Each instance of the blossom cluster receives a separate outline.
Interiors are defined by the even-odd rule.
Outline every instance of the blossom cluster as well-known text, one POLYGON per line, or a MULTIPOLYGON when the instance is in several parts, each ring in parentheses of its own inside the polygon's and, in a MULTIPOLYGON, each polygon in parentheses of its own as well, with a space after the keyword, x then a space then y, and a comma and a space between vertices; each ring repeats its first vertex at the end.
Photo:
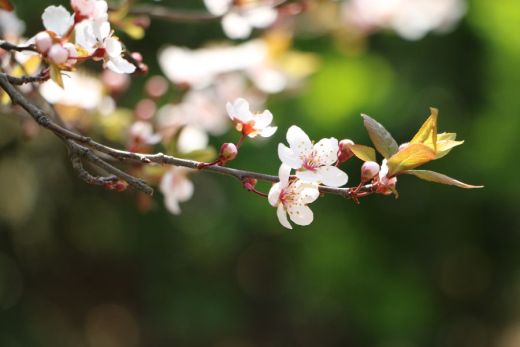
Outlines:
POLYGON ((123 57, 123 46, 120 40, 114 35, 109 21, 108 10, 108 3, 104 0, 71 0, 71 5, 74 11, 72 15, 64 6, 50 6, 45 9, 42 16, 43 23, 45 30, 38 33, 33 39, 37 50, 44 58, 51 67, 51 78, 60 85, 64 85, 60 76, 60 71, 71 71, 78 62, 90 59, 103 62, 103 66, 117 73, 126 74, 132 73, 136 70, 136 66, 123 57))

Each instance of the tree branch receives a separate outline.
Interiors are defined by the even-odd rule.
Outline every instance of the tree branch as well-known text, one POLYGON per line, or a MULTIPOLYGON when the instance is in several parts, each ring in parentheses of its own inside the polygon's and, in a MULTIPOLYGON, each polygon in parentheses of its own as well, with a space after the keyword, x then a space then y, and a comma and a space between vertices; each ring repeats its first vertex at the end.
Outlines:
POLYGON ((5 41, 0 41, 0 49, 2 49, 8 51, 15 51, 19 52, 28 51, 37 52, 35 45, 19 46, 10 43, 5 41))
MULTIPOLYGON (((20 105, 39 125, 49 130, 61 139, 63 139, 71 149, 74 168, 79 172, 82 179, 90 183, 96 182, 100 179, 85 173, 83 167, 78 164, 77 158, 88 160, 98 167, 126 181, 135 188, 148 194, 152 194, 153 190, 142 180, 130 175, 101 159, 94 151, 100 152, 122 162, 130 162, 144 164, 156 164, 177 166, 215 173, 233 177, 242 182, 246 179, 251 178, 261 181, 275 183, 279 181, 279 177, 262 173, 215 165, 199 169, 203 163, 197 161, 179 158, 161 153, 151 154, 137 153, 116 149, 99 143, 88 137, 76 133, 56 123, 48 115, 33 104, 15 87, 10 82, 8 76, 4 73, 0 73, 0 86, 10 96, 13 103, 20 105)), ((362 193, 366 195, 374 192, 372 185, 368 184, 359 188, 338 188, 323 186, 318 187, 321 193, 337 195, 347 198, 353 198, 357 195, 362 193)))

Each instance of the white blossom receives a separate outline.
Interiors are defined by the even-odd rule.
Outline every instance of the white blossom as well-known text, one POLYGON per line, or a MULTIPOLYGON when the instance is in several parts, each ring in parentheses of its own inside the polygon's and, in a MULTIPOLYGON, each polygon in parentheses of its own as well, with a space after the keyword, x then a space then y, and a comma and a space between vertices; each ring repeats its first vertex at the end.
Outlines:
POLYGON ((100 51, 101 52, 105 67, 116 73, 132 73, 135 71, 136 67, 128 61, 122 57, 123 48, 119 39, 113 35, 108 21, 85 20, 76 26, 76 42, 96 58, 100 51))
POLYGON ((280 159, 283 163, 296 170, 296 176, 304 181, 321 183, 329 186, 338 187, 347 183, 348 179, 348 175, 333 165, 338 159, 338 153, 339 149, 338 140, 334 138, 325 138, 313 145, 307 134, 300 128, 294 125, 289 128, 286 137, 290 147, 280 143, 278 149, 278 154, 280 159))
POLYGON ((181 210, 180 209, 179 203, 188 201, 193 196, 194 188, 193 183, 187 177, 191 170, 183 167, 173 167, 163 175, 160 184, 160 190, 164 196, 165 205, 170 212, 174 214, 180 214, 181 210))
POLYGON ((252 138, 258 135, 265 137, 270 137, 277 131, 277 127, 270 126, 273 119, 273 115, 269 110, 265 110, 261 113, 252 113, 250 110, 249 104, 244 98, 238 98, 232 103, 228 102, 226 105, 227 112, 232 121, 236 123, 236 129, 246 135, 252 138))
POLYGON ((297 179, 291 182, 289 181, 291 168, 283 163, 279 170, 279 182, 273 185, 269 192, 268 197, 269 202, 272 206, 277 208, 277 216, 281 224, 288 229, 293 229, 287 217, 287 213, 290 219, 296 224, 304 226, 310 224, 313 220, 313 212, 307 205, 315 201, 319 196, 318 184, 314 183, 310 183, 297 179))
POLYGON ((103 22, 108 20, 108 3, 104 0, 71 0, 71 5, 75 12, 86 18, 91 19, 98 21, 103 22))

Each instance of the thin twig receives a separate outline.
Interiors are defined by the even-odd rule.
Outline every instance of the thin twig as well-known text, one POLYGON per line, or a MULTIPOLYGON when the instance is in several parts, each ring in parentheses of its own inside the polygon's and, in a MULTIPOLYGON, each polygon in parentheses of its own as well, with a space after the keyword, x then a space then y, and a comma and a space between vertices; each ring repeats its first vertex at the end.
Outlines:
POLYGON ((0 41, 0 48, 7 51, 15 51, 19 52, 28 51, 37 52, 35 45, 31 44, 31 45, 22 46, 18 46, 14 44, 4 41, 0 41))
MULTIPOLYGON (((103 153, 117 160, 143 164, 156 164, 177 166, 229 176, 238 179, 241 183, 246 179, 255 179, 261 181, 275 183, 279 181, 279 177, 262 173, 215 165, 200 169, 203 163, 197 161, 179 158, 161 153, 149 154, 137 153, 116 149, 97 142, 90 138, 76 133, 58 124, 32 103, 15 87, 11 84, 5 73, 0 73, 0 87, 5 90, 15 104, 19 105, 30 114, 39 125, 51 131, 60 138, 65 140, 75 148, 77 155, 91 162, 106 171, 126 181, 132 186, 149 194, 153 193, 152 189, 141 180, 130 175, 101 159, 93 150, 103 153)), ((320 193, 337 195, 347 198, 353 198, 352 193, 357 188, 339 188, 319 186, 320 193)), ((362 187, 356 193, 373 193, 373 186, 369 184, 362 187)))

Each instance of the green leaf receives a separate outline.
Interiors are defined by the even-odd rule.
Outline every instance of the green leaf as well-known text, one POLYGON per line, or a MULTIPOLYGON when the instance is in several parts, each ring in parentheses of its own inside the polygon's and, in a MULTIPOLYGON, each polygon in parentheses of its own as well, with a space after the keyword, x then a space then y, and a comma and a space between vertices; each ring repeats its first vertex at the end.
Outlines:
POLYGON ((437 183, 456 186, 461 188, 470 189, 478 188, 482 188, 485 186, 479 185, 480 186, 470 185, 452 178, 443 174, 432 171, 426 170, 409 170, 402 173, 413 175, 423 180, 432 182, 437 183))
POLYGON ((393 155, 398 152, 398 144, 387 130, 378 122, 372 118, 367 115, 363 114, 362 115, 364 122, 365 127, 367 130, 370 138, 378 152, 384 157, 388 159, 393 155))
POLYGON ((376 154, 375 149, 371 147, 358 144, 352 144, 354 145, 349 145, 348 148, 353 152, 355 156, 361 160, 366 161, 376 161, 376 154))
POLYGON ((426 163, 434 159, 435 157, 435 152, 430 148, 425 145, 421 144, 410 144, 387 160, 389 161, 387 163, 389 170, 388 175, 393 176, 397 174, 406 170, 410 170, 426 163))

